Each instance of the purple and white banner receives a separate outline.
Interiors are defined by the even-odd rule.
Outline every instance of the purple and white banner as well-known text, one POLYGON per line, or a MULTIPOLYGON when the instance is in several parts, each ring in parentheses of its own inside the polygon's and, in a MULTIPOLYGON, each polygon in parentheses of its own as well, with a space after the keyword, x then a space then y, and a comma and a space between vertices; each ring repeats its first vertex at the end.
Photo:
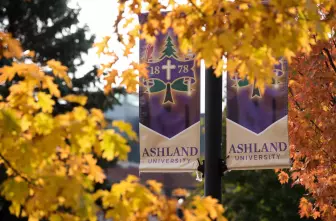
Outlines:
POLYGON ((228 75, 227 82, 227 120, 226 118, 227 144, 226 152, 227 158, 227 165, 230 170, 264 169, 281 168, 288 168, 290 164, 287 117, 288 113, 288 97, 287 62, 281 59, 279 63, 274 69, 274 75, 272 84, 268 85, 263 94, 255 85, 255 81, 246 77, 241 79, 236 75, 228 75))
MULTIPOLYGON (((140 172, 192 172, 197 168, 200 149, 200 71, 192 53, 183 54, 179 51, 177 39, 171 28, 166 34, 161 33, 156 36, 156 40, 154 44, 150 44, 143 40, 140 41, 140 62, 148 64, 148 78, 144 78, 140 79, 140 153, 140 172)), ((147 19, 147 14, 141 14, 139 18, 141 24, 147 19)))

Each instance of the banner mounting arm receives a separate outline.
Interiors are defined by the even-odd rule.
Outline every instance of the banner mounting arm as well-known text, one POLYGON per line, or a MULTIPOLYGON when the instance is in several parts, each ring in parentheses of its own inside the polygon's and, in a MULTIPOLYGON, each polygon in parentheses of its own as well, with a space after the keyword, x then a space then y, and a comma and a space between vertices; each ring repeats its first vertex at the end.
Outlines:
MULTIPOLYGON (((224 176, 225 172, 229 171, 228 167, 227 169, 226 161, 222 159, 219 159, 219 174, 220 176, 224 176)), ((202 173, 202 178, 204 178, 205 162, 205 160, 202 160, 202 164, 199 159, 197 159, 199 166, 198 164, 197 171, 198 171, 202 173)))

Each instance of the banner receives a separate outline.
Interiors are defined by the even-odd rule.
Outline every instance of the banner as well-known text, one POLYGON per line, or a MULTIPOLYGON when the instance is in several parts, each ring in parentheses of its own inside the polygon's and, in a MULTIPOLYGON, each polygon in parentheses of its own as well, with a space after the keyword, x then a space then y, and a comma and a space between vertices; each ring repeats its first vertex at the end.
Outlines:
MULTIPOLYGON (((148 64, 148 78, 144 78, 140 79, 140 87, 139 91, 140 101, 140 172, 192 172, 197 168, 200 149, 200 71, 192 53, 182 54, 178 49, 178 44, 176 36, 171 28, 166 34, 161 33, 156 36, 156 40, 154 44, 149 44, 142 40, 140 42, 140 62, 148 64)), ((147 14, 141 14, 139 18, 140 23, 144 23, 147 18, 147 14)))
POLYGON ((290 165, 287 118, 288 112, 288 97, 287 62, 281 59, 279 65, 275 65, 273 83, 267 86, 263 94, 260 92, 259 88, 255 87, 255 81, 248 78, 239 78, 237 75, 233 76, 228 75, 227 82, 227 113, 226 126, 227 136, 226 159, 229 170, 258 169, 288 168, 290 165))

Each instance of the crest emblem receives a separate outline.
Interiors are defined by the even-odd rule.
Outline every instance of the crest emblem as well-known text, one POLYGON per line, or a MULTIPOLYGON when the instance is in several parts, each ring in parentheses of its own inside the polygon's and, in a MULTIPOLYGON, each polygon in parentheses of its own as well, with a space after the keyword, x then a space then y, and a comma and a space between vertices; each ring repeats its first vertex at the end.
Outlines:
POLYGON ((145 89, 144 93, 148 93, 149 95, 158 93, 162 93, 164 97, 162 103, 163 104, 169 103, 174 103, 174 93, 179 92, 184 93, 189 97, 193 91, 192 86, 196 82, 195 78, 194 65, 194 55, 190 53, 185 56, 178 56, 172 37, 168 34, 164 43, 163 49, 158 57, 153 56, 154 47, 151 45, 146 45, 146 48, 144 57, 148 65, 147 70, 148 68, 149 78, 143 80, 143 85, 145 89))
MULTIPOLYGON (((251 99, 256 98, 262 98, 262 95, 259 89, 256 85, 256 81, 254 80, 250 80, 246 75, 244 78, 240 78, 236 73, 235 76, 230 79, 234 82, 232 86, 232 87, 236 88, 237 92, 241 88, 248 87, 246 86, 253 85, 253 87, 251 95, 251 99)), ((283 59, 280 59, 279 64, 274 66, 274 76, 272 79, 272 83, 271 87, 275 88, 273 89, 278 89, 280 86, 284 84, 283 80, 285 79, 286 73, 287 62, 283 59)))

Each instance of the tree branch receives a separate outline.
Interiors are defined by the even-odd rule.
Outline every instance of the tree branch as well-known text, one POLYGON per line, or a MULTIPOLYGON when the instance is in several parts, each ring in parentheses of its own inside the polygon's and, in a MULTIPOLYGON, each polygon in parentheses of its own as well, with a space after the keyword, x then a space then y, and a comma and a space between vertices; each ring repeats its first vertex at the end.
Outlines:
MULTIPOLYGON (((294 95, 290 87, 289 86, 289 91, 291 95, 293 98, 293 100, 298 110, 303 111, 304 111, 304 108, 301 107, 299 103, 295 100, 294 95)), ((323 131, 314 121, 310 119, 311 120, 309 120, 314 127, 321 133, 323 133, 323 131)))
POLYGON ((10 162, 1 154, 0 153, 0 158, 4 161, 7 166, 8 167, 12 169, 16 175, 20 177, 28 183, 34 186, 36 185, 33 183, 28 179, 21 174, 18 170, 14 168, 10 162))
POLYGON ((201 14, 202 18, 206 17, 205 16, 204 14, 198 6, 197 8, 197 5, 192 1, 194 0, 189 0, 189 4, 190 2, 194 8, 201 14))
POLYGON ((321 49, 326 53, 330 64, 332 67, 335 73, 336 73, 336 67, 333 61, 333 59, 331 55, 329 50, 326 48, 321 49))

